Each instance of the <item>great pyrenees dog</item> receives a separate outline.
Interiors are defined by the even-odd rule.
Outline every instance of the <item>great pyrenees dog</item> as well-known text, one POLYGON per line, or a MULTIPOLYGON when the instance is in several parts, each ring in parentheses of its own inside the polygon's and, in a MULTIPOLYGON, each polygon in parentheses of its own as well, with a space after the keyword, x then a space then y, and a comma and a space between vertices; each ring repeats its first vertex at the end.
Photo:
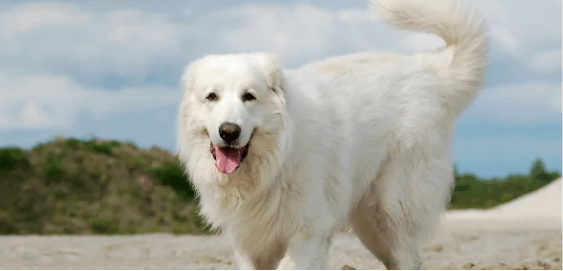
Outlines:
POLYGON ((202 214, 213 227, 221 229, 232 243, 238 265, 243 269, 323 269, 327 267, 327 254, 334 230, 350 226, 365 246, 389 269, 419 269, 422 264, 422 241, 436 230, 440 215, 449 201, 453 179, 452 161, 448 152, 456 118, 470 105, 484 83, 487 48, 487 30, 481 18, 464 3, 457 1, 433 1, 380 0, 371 2, 371 7, 382 20, 399 29, 416 30, 437 34, 445 41, 446 48, 412 55, 382 54, 368 52, 333 58, 305 65, 295 70, 283 70, 276 55, 264 53, 208 55, 188 65, 183 76, 183 96, 178 115, 178 145, 180 158, 200 197, 202 214))

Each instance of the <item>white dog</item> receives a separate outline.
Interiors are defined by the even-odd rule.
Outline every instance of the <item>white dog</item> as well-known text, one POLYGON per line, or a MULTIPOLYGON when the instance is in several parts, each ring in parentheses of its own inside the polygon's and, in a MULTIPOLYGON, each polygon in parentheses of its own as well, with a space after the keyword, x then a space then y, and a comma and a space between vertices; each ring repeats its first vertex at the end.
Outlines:
POLYGON ((460 2, 446 1, 441 2, 385 0, 371 2, 375 12, 386 22, 398 28, 424 31, 437 34, 446 41, 446 49, 408 56, 370 52, 329 59, 289 71, 282 70, 276 56, 263 53, 207 56, 188 65, 183 79, 184 94, 178 116, 180 157, 201 198, 201 211, 210 224, 223 230, 233 243, 236 259, 241 269, 261 268, 320 269, 327 267, 327 254, 334 229, 350 224, 365 246, 390 269, 419 269, 422 263, 421 243, 436 228, 439 217, 449 200, 453 179, 451 159, 447 156, 456 118, 469 105, 482 87, 485 74, 487 46, 486 27, 479 17, 460 2))

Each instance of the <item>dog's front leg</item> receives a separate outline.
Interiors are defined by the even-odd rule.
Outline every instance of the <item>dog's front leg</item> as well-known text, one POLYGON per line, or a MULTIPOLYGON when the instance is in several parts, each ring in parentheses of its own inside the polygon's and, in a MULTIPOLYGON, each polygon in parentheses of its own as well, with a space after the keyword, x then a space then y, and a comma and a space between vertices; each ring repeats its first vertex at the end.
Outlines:
POLYGON ((233 246, 235 259, 238 266, 240 270, 253 270, 258 269, 251 257, 247 252, 240 247, 235 244, 233 246))
POLYGON ((299 232, 290 239, 285 256, 280 263, 278 269, 290 269, 294 270, 299 269, 326 269, 327 265, 327 256, 329 247, 331 242, 332 230, 329 231, 325 230, 307 230, 299 232))
POLYGON ((255 270, 276 269, 280 261, 284 254, 286 247, 286 242, 275 242, 267 244, 253 244, 248 247, 243 246, 235 240, 231 238, 233 246, 236 261, 240 270, 255 270))

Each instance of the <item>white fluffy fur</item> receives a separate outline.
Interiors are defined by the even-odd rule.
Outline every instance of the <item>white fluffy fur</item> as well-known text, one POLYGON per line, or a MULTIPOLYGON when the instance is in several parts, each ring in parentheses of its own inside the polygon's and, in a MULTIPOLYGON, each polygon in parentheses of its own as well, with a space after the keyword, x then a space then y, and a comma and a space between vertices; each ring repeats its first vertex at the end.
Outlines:
POLYGON ((326 269, 328 248, 334 229, 350 224, 365 246, 389 268, 418 269, 422 265, 421 243, 433 230, 449 199, 452 182, 452 166, 448 151, 456 118, 471 102, 483 84, 486 62, 487 43, 486 30, 482 20, 463 3, 448 1, 431 2, 425 1, 383 0, 371 2, 375 12, 386 22, 398 28, 424 31, 440 35, 448 45, 442 50, 407 56, 369 52, 328 59, 290 71, 281 70, 276 56, 263 53, 207 56, 189 65, 184 76, 184 95, 178 115, 180 157, 201 198, 202 213, 213 226, 222 229, 233 243, 238 264, 243 269, 265 268, 326 269), (217 129, 224 122, 234 122, 242 127, 240 146, 250 142, 249 154, 232 175, 219 174, 210 151, 210 144, 222 144, 217 129), (245 89, 256 95, 257 101, 243 102, 240 98, 245 89), (204 99, 212 90, 220 97, 216 102, 204 99))

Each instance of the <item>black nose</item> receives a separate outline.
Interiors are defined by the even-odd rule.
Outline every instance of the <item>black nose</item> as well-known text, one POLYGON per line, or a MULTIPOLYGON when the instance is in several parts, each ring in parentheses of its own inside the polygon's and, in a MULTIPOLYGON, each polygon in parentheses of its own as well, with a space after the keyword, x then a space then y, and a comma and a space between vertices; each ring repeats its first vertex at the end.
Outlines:
POLYGON ((219 133, 221 137, 227 144, 231 144, 233 142, 240 136, 241 130, 240 126, 236 124, 232 123, 224 123, 220 125, 219 129, 219 133))

